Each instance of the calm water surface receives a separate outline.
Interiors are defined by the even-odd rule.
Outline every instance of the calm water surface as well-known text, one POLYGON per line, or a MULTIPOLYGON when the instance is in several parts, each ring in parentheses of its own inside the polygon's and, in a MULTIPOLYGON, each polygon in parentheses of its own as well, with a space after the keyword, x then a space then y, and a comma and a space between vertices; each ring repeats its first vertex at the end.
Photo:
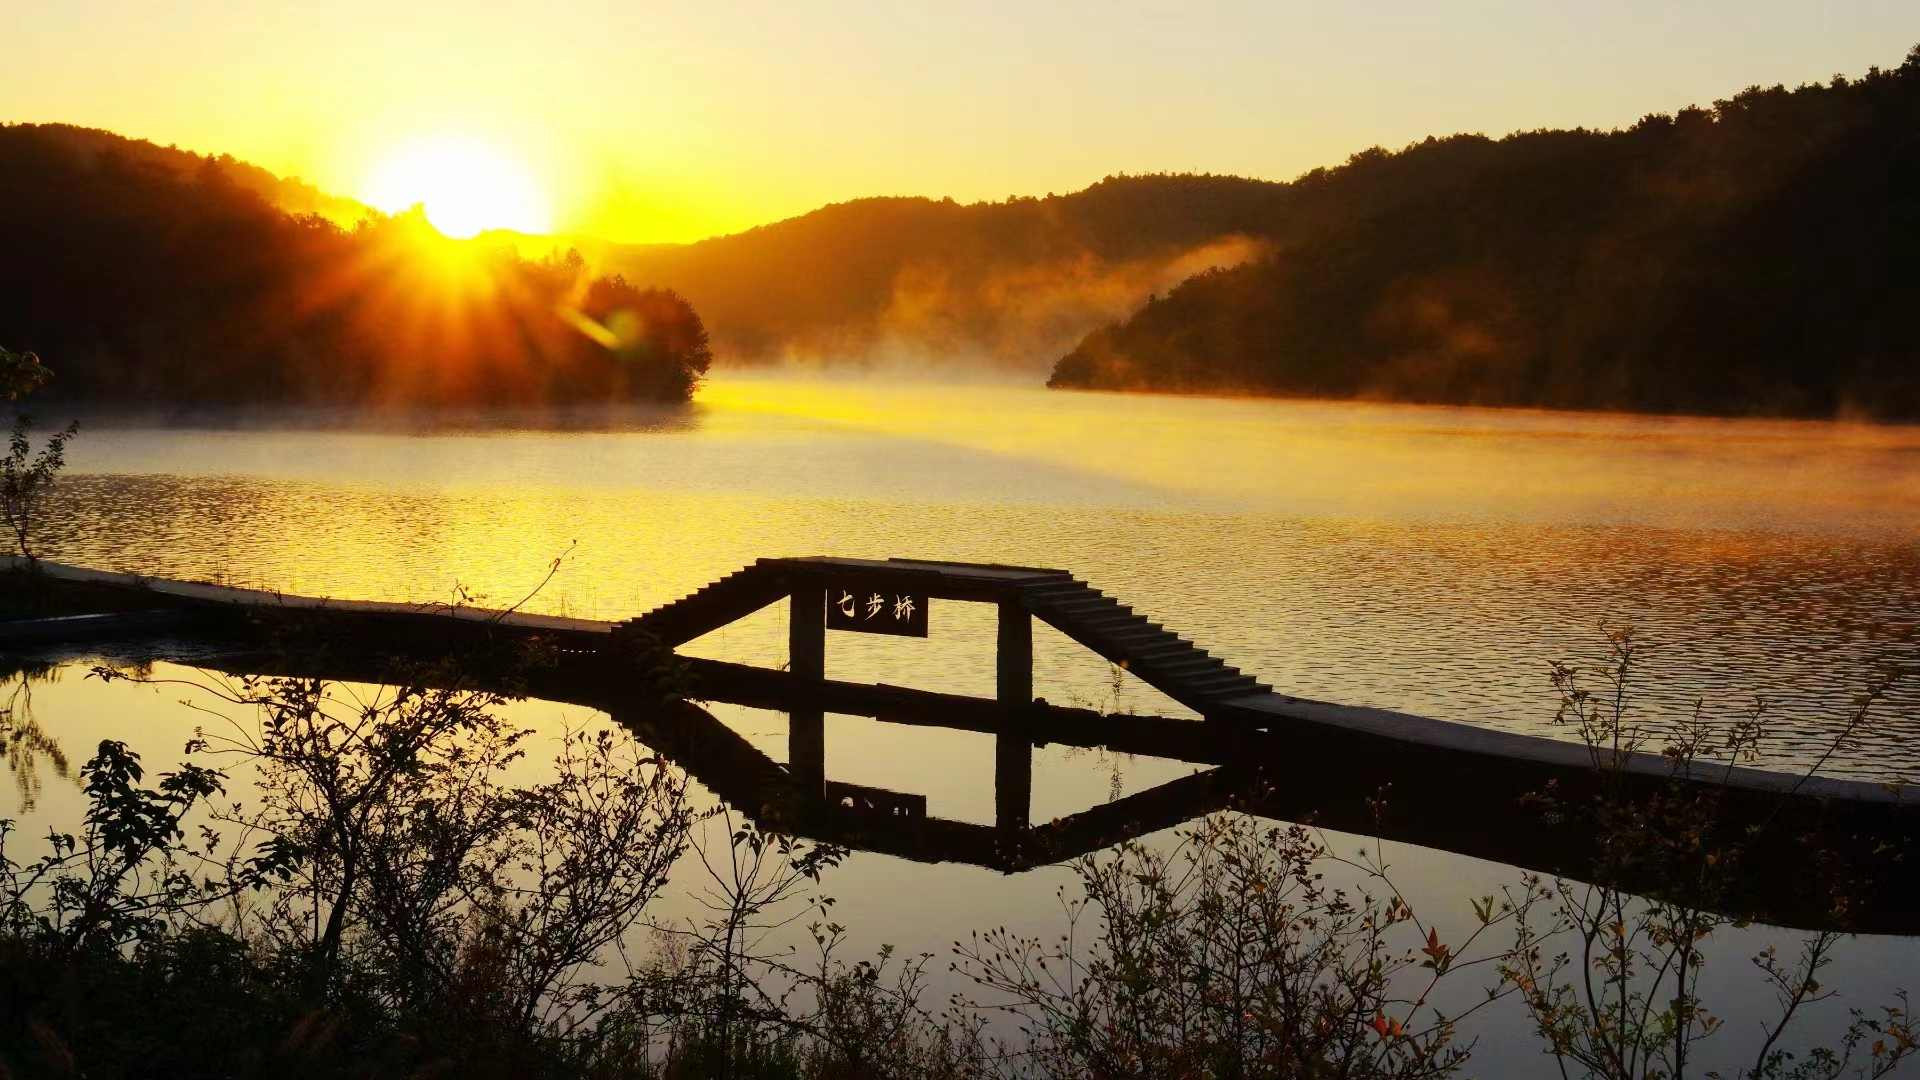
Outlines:
MULTIPOLYGON (((673 599, 758 557, 816 554, 953 559, 1064 567, 1287 692, 1552 735, 1555 700, 1544 674, 1549 660, 1596 656, 1603 625, 1631 626, 1649 649, 1638 677, 1649 720, 1704 706, 1729 715, 1760 694, 1774 707, 1780 768, 1819 754, 1860 688, 1885 666, 1920 662, 1920 429, 1813 423, 1631 418, 1390 406, 1065 394, 1023 388, 804 383, 721 378, 686 412, 572 418, 570 431, 492 424, 301 416, 145 424, 100 417, 75 444, 46 555, 85 565, 345 597, 444 601, 460 586, 505 604, 521 599, 565 551, 561 572, 527 607, 585 617, 624 618, 673 599)), ((970 928, 1007 924, 1055 932, 1061 869, 1013 876, 857 854, 832 883, 860 943, 937 951, 970 928)), ((829 777, 928 795, 930 814, 990 823, 992 742, 984 736, 829 717, 829 777)), ((941 601, 929 641, 830 638, 829 675, 991 694, 992 612, 941 601)), ((37 691, 36 711, 78 757, 98 737, 128 737, 164 760, 200 721, 165 690, 83 682, 73 673, 37 691)), ((1037 751, 1033 815, 1044 820, 1183 775, 1190 767, 1053 748, 1037 751)), ((1183 710, 1042 628, 1036 691, 1052 700, 1180 715, 1183 710)), ((1881 704, 1875 734, 1838 754, 1831 771, 1882 780, 1920 774, 1920 678, 1881 704)), ((1513 869, 1410 848, 1394 856, 1417 903, 1452 912, 1515 876, 1513 869)), ((784 659, 785 610, 778 606, 689 647, 705 656, 777 664, 784 659)), ((1857 942, 1845 958, 1850 985, 1872 995, 1920 970, 1914 943, 1857 942)), ((1767 1000, 1738 960, 1770 939, 1761 927, 1730 936, 1715 979, 1724 1010, 1767 1000)), ((1540 1065, 1525 1034, 1509 1023, 1483 1031, 1480 1075, 1528 1075, 1540 1065)), ((784 717, 742 709, 715 710, 774 758, 785 759, 784 717)), ((528 720, 548 732, 595 717, 529 702, 528 720)), ((79 795, 52 783, 37 814, 72 813, 79 795)))
MULTIPOLYGON (((95 426, 76 444, 50 556, 89 565, 346 597, 445 600, 459 584, 502 603, 520 599, 564 550, 564 568, 530 608, 601 618, 624 618, 673 599, 758 557, 815 554, 992 561, 1067 568, 1288 693, 1548 733, 1556 704, 1544 677, 1547 661, 1595 655, 1604 625, 1631 626, 1649 649, 1642 672, 1645 700, 1675 711, 1704 696, 1710 709, 1737 709, 1759 693, 1775 704, 1783 760, 1806 759, 1879 667, 1920 660, 1920 428, 1570 415, 1408 407, 1054 393, 1023 388, 832 385, 733 380, 712 385, 689 413, 627 419, 627 430, 553 432, 495 429, 439 431, 95 426)), ((984 691, 992 685, 987 612, 940 603, 933 642, 830 646, 836 671, 941 689, 984 691)), ((1916 771, 1920 679, 1879 711, 1888 736, 1845 751, 1835 770, 1884 780, 1916 771)), ((1055 701, 1109 697, 1107 671, 1061 639, 1042 641, 1038 691, 1055 701)), ((773 660, 784 647, 784 614, 772 610, 694 649, 734 659, 773 660)), ((1124 690, 1126 708, 1176 713, 1179 708, 1143 687, 1124 690)))

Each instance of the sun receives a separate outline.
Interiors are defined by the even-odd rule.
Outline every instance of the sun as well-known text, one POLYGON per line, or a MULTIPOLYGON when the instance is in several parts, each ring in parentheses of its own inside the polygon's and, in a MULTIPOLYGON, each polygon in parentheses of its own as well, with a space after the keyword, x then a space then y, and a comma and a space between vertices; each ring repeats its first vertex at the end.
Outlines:
POLYGON ((449 238, 465 239, 495 228, 537 234, 550 231, 550 209, 544 192, 525 165, 483 140, 445 135, 408 143, 382 159, 367 175, 361 194, 362 201, 391 214, 422 204, 427 220, 449 238))

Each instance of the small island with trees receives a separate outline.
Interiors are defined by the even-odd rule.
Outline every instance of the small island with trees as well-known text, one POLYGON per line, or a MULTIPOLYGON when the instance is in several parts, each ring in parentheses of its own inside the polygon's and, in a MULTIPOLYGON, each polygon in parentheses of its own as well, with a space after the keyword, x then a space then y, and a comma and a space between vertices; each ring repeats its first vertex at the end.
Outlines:
POLYGON ((56 359, 60 377, 44 391, 51 398, 149 406, 298 405, 546 405, 687 401, 712 360, 705 327, 691 305, 670 289, 635 287, 617 275, 595 276, 576 252, 528 261, 508 247, 445 239, 417 214, 368 215, 350 229, 319 213, 291 213, 270 201, 256 169, 93 131, 22 124, 0 127, 0 237, 9 255, 0 268, 0 338, 8 347, 56 359))

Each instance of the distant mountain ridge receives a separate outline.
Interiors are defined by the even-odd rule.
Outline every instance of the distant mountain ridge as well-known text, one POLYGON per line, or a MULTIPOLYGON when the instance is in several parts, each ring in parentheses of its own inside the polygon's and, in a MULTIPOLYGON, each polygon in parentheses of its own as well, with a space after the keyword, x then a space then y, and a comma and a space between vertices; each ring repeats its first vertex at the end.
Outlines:
POLYGON ((1113 176, 1077 193, 971 204, 917 197, 867 198, 831 205, 794 218, 691 244, 582 246, 591 262, 639 284, 670 286, 688 297, 708 318, 718 357, 736 362, 860 362, 875 357, 979 363, 1041 371, 1090 328, 1134 310, 1151 295, 1211 266, 1236 264, 1256 255, 1287 213, 1289 185, 1225 176, 1113 176))
MULTIPOLYGON (((1289 182, 1178 174, 1109 177, 1080 192, 969 205, 918 197, 862 198, 730 235, 678 246, 489 234, 500 245, 577 247, 596 271, 683 296, 701 313, 719 363, 935 363, 1051 373, 1051 387, 1282 395, 1633 411, 1920 418, 1920 47, 1899 68, 1796 90, 1753 88, 1709 108, 1646 117, 1630 129, 1433 137, 1394 153, 1377 147, 1289 182)), ((391 221, 366 208, 227 157, 210 158, 63 124, 0 127, 0 143, 64 148, 63 168, 80 177, 108 158, 175 184, 140 196, 192 203, 166 242, 193 247, 183 230, 231 228, 297 235, 213 188, 243 190, 289 214, 391 221)), ((75 218, 65 242, 41 236, 48 260, 85 279, 85 259, 114 259, 101 223, 75 218)), ((219 305, 246 288, 197 293, 188 309, 236 353, 259 318, 221 321, 219 305)), ((10 300, 16 321, 41 314, 25 297, 63 288, 28 279, 10 300)), ((103 221, 123 216, 111 201, 95 203, 103 221)), ((30 177, 0 177, 35 199, 30 177)), ((90 324, 74 341, 110 333, 90 324)), ((16 214, 15 232, 39 228, 16 214)), ((314 379, 325 365, 301 361, 314 379)))
POLYGON ((1625 131, 1547 131, 1428 140, 1396 153, 1376 149, 1292 184, 1290 213, 1261 259, 1197 276, 1126 318, 1092 332, 1057 362, 1050 385, 1069 388, 1245 393, 1466 404, 1697 413, 1920 418, 1920 46, 1900 68, 1793 90, 1756 87, 1706 108, 1648 117, 1625 131))
MULTIPOLYGON (((586 236, 537 237, 497 231, 489 236, 541 254, 577 248, 598 268, 641 285, 675 289, 704 313, 721 360, 748 364, 784 360, 859 364, 877 354, 1007 366, 1040 372, 1091 327, 1126 315, 1153 294, 1211 266, 1236 264, 1256 255, 1283 212, 1288 185, 1229 176, 1155 175, 1110 177, 1078 193, 965 205, 922 197, 878 197, 830 205, 800 216, 689 244, 620 244, 586 236)), ((205 156, 100 130, 61 124, 19 125, 88 159, 107 154, 184 178, 210 169, 289 214, 320 214, 344 226, 379 213, 368 206, 225 155, 205 156)))
MULTIPOLYGON (((1128 314, 1152 295, 1210 267, 1236 264, 1256 255, 1284 212, 1288 185, 1226 176, 1113 176, 1079 193, 967 205, 919 197, 868 198, 830 206, 787 220, 691 244, 618 244, 587 237, 538 237, 499 232, 481 238, 544 255, 579 249, 598 272, 620 274, 637 286, 674 289, 705 314, 716 355, 724 362, 864 363, 876 357, 1011 367, 1038 375, 1090 328, 1128 314)), ((291 215, 318 214, 340 225, 385 219, 376 209, 230 157, 198 154, 65 123, 0 126, 14 144, 62 148, 66 165, 92 171, 104 160, 189 184, 213 176, 291 215)))
POLYGON ((353 199, 331 194, 296 177, 281 177, 261 167, 236 159, 229 154, 204 156, 172 146, 162 147, 147 140, 129 138, 108 131, 63 124, 11 124, 3 126, 23 134, 30 132, 52 144, 65 146, 82 160, 96 159, 103 154, 112 154, 133 163, 187 178, 209 168, 225 176, 235 186, 255 193, 270 204, 291 214, 319 214, 347 226, 378 211, 353 199))

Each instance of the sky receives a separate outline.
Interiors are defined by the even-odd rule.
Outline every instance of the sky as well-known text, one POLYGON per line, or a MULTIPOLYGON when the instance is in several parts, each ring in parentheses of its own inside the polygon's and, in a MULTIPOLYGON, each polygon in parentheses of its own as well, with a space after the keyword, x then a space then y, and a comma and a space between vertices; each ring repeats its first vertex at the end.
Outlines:
POLYGON ((6 72, 0 79, 0 121, 76 123, 203 152, 222 152, 363 199, 422 145, 460 145, 511 163, 495 187, 541 191, 552 228, 638 242, 691 240, 793 216, 823 204, 872 195, 949 196, 963 202, 1076 190, 1115 172, 1201 171, 1285 180, 1373 145, 1396 147, 1432 134, 1581 126, 1609 128, 1760 84, 1797 83, 1898 65, 1920 37, 1920 4, 1909 0, 1622 2, 1311 0, 974 0, 928 3, 589 0, 0 0, 6 72))

